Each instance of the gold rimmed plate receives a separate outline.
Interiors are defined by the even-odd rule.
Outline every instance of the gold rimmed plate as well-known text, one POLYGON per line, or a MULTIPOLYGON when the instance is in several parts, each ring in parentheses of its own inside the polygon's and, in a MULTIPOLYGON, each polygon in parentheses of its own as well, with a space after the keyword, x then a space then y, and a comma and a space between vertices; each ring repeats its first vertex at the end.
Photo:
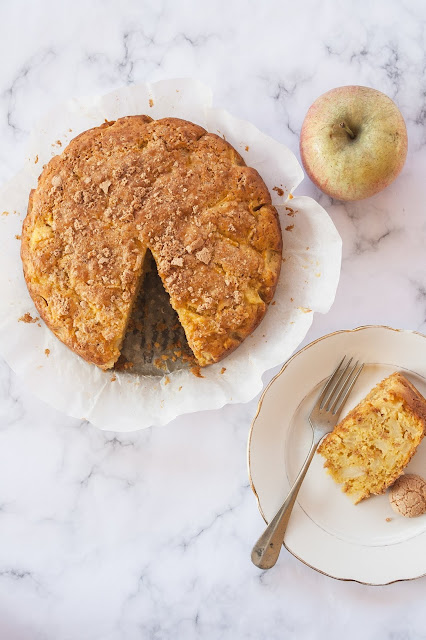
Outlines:
MULTIPOLYGON (((401 371, 426 397, 426 336, 415 332, 380 326, 368 326, 352 330, 335 332, 310 343, 291 358, 264 391, 251 427, 248 444, 248 470, 251 485, 257 499, 260 512, 266 521, 270 521, 284 500, 310 448, 312 434, 307 418, 322 385, 344 353, 367 363, 343 409, 342 417, 378 382, 395 371, 401 371)), ((426 574, 426 515, 411 519, 396 515, 391 509, 387 494, 372 497, 355 506, 325 472, 322 457, 316 454, 300 491, 285 537, 284 546, 296 557, 314 569, 335 578, 377 585, 416 578, 426 574)), ((407 467, 407 471, 426 477, 426 438, 407 467)))

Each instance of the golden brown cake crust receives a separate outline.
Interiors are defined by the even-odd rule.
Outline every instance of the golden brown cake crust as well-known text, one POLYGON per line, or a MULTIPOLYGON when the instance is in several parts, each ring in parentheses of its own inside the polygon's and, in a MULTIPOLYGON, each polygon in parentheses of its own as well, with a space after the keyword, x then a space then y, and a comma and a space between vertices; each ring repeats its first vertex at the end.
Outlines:
POLYGON ((259 324, 273 295, 280 271, 282 244, 279 220, 266 185, 255 170, 246 166, 238 153, 223 139, 190 122, 172 118, 154 121, 147 116, 128 116, 82 133, 70 143, 60 156, 54 157, 43 170, 36 189, 31 193, 22 235, 21 254, 28 289, 43 320, 64 343, 86 360, 108 370, 117 360, 133 304, 143 277, 143 266, 146 250, 152 251, 160 277, 183 326, 190 346, 200 365, 216 362, 237 347, 259 324))
MULTIPOLYGON (((345 429, 345 425, 352 419, 364 418, 364 413, 363 408, 371 402, 372 398, 381 394, 385 394, 402 399, 405 407, 416 417, 423 422, 423 429, 426 434, 426 401, 416 388, 400 372, 395 372, 383 380, 371 390, 363 400, 349 412, 335 429, 340 428, 345 429)), ((324 445, 329 436, 326 436, 320 445, 324 445)))
MULTIPOLYGON (((402 374, 396 371, 391 377, 395 389, 398 388, 398 394, 405 400, 406 405, 417 418, 423 422, 424 433, 426 434, 426 400, 409 380, 402 374)), ((385 379, 389 381, 389 378, 385 379)))

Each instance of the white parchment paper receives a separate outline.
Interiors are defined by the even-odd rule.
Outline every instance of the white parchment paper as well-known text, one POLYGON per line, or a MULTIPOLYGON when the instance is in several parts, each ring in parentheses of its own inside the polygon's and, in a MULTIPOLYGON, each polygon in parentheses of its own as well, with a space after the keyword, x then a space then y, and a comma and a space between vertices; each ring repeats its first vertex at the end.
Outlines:
POLYGON ((227 403, 245 402, 253 398, 262 388, 262 374, 268 369, 286 360, 304 338, 311 324, 314 311, 326 313, 333 302, 339 278, 341 261, 341 239, 326 211, 309 197, 291 197, 291 193, 303 178, 303 172, 293 153, 289 149, 262 133, 250 123, 240 120, 223 110, 212 108, 211 90, 191 78, 126 87, 103 96, 71 100, 50 113, 32 133, 28 160, 22 171, 0 190, 0 222, 2 246, 0 253, 0 351, 15 372, 25 380, 31 390, 48 403, 69 415, 86 419, 101 428, 117 431, 129 431, 166 423, 181 414, 220 407, 227 403), (41 321, 29 324, 17 321, 28 311, 35 318, 37 314, 27 290, 22 272, 19 237, 31 187, 35 187, 43 165, 80 132, 109 120, 131 114, 147 114, 156 119, 168 116, 180 117, 195 122, 210 131, 224 136, 241 154, 248 165, 257 169, 269 188, 280 216, 284 242, 283 265, 274 300, 260 326, 235 352, 219 363, 202 370, 203 378, 196 377, 188 370, 176 371, 165 376, 137 376, 129 372, 104 372, 85 362, 61 343, 41 321))

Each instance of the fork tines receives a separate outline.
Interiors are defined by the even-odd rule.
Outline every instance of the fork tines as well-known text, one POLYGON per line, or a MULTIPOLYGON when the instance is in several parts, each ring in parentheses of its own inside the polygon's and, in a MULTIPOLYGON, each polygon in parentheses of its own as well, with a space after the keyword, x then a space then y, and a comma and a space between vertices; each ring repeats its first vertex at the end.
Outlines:
POLYGON ((351 368, 353 357, 347 360, 347 356, 344 356, 331 376, 326 384, 318 401, 321 410, 329 411, 334 415, 340 410, 350 393, 355 383, 363 368, 364 364, 357 361, 351 368))

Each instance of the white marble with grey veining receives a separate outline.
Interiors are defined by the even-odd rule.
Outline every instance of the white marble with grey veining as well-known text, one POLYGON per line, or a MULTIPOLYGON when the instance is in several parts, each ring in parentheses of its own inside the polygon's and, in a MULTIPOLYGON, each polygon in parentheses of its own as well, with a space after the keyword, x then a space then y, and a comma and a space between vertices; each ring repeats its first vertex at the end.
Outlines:
MULTIPOLYGON (((117 436, 64 416, 35 399, 2 361, 0 365, 0 639, 5 640, 151 640, 234 639, 420 640, 426 638, 425 579, 376 588, 336 581, 314 572, 283 551, 277 568, 263 574, 250 564, 250 547, 263 526, 246 474, 246 437, 257 401, 179 419, 165 427, 117 436)), ((30 128, 52 106, 72 96, 106 92, 127 83, 193 75, 213 87, 215 103, 248 120, 298 153, 298 136, 305 112, 315 98, 329 88, 347 83, 375 86, 396 100, 407 120, 410 152, 404 172, 390 188, 366 202, 343 205, 320 194, 306 178, 297 192, 317 197, 330 213, 345 242, 342 275, 335 304, 327 316, 317 316, 305 342, 334 330, 372 323, 426 331, 426 6, 422 0, 313 0, 256 2, 252 0, 203 1, 141 0, 20 0, 0 3, 0 181, 10 178, 23 163, 30 128)))

